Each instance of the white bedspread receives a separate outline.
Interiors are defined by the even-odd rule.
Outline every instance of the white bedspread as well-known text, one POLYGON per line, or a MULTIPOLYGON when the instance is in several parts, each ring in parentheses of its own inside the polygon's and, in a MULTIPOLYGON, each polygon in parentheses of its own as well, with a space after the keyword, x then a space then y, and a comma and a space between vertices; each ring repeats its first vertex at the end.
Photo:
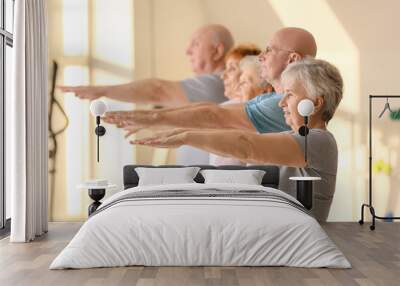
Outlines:
MULTIPOLYGON (((350 264, 341 252, 330 239, 316 220, 307 214, 290 205, 256 198, 175 198, 161 198, 125 201, 120 202, 107 208, 87 220, 72 240, 51 264, 50 269, 104 267, 135 265, 156 266, 192 266, 196 265, 233 266, 283 266, 349 268, 350 264)), ((201 190, 206 187, 230 190, 262 190, 287 197, 294 201, 295 199, 278 190, 260 186, 216 184, 182 184, 175 185, 137 187, 120 192, 105 200, 102 206, 132 192, 163 190, 201 190)))

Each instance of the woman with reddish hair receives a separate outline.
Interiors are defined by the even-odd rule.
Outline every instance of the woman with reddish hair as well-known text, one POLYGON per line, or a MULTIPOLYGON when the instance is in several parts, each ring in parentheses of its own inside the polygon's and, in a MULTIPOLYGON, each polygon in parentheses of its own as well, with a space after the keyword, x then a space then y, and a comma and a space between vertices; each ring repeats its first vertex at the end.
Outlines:
POLYGON ((221 76, 223 80, 224 84, 224 90, 225 88, 224 94, 228 99, 232 99, 239 98, 240 94, 238 93, 239 85, 239 78, 241 74, 239 64, 242 59, 246 56, 255 56, 260 55, 261 51, 256 45, 252 44, 242 44, 233 48, 226 54, 225 59, 225 69, 221 76))

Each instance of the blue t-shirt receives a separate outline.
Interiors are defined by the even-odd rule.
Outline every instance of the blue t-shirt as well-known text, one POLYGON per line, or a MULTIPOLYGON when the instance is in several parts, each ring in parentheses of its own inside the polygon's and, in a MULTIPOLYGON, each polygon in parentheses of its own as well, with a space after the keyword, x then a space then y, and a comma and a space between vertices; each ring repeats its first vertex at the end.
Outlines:
POLYGON ((282 95, 273 92, 260 95, 251 100, 246 103, 245 109, 248 117, 252 123, 259 133, 270 133, 286 131, 292 129, 286 124, 282 108, 279 107, 278 104, 282 97, 282 95))

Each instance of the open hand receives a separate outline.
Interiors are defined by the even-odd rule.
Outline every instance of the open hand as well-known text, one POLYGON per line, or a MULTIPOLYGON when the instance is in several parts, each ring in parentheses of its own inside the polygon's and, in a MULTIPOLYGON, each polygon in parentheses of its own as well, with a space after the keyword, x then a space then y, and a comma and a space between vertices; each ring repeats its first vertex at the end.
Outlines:
POLYGON ((179 128, 168 131, 164 131, 156 133, 155 135, 147 138, 130 141, 131 144, 144 145, 156 147, 161 148, 176 148, 186 144, 186 139, 189 133, 189 129, 182 128, 179 128))
POLYGON ((140 126, 131 126, 129 125, 124 127, 124 130, 128 132, 125 134, 125 138, 127 138, 132 135, 136 133, 145 128, 146 127, 140 126))
POLYGON ((58 89, 65 93, 70 92, 75 93, 75 96, 79 97, 80 99, 84 99, 95 100, 101 97, 106 95, 106 91, 105 87, 99 86, 57 86, 58 89))
POLYGON ((103 118, 104 122, 111 124, 115 124, 119 128, 125 128, 129 126, 129 130, 134 130, 134 128, 139 128, 141 129, 145 127, 149 127, 153 123, 157 116, 156 111, 148 110, 134 110, 132 111, 117 111, 107 112, 103 118))

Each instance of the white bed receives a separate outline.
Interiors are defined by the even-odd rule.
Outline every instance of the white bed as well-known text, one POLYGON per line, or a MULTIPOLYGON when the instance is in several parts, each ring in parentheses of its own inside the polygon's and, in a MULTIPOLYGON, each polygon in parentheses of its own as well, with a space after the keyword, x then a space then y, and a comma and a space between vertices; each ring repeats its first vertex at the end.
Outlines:
POLYGON ((276 189, 261 186, 230 184, 203 184, 193 183, 158 186, 145 186, 132 188, 118 193, 104 201, 97 213, 86 221, 72 240, 50 265, 50 269, 108 267, 135 265, 158 266, 276 266, 350 268, 350 264, 342 253, 330 239, 316 220, 301 209, 295 199, 276 189), (180 196, 148 198, 143 197, 121 200, 131 196, 146 195, 145 191, 154 193, 175 190, 204 193, 217 191, 231 193, 246 190, 262 191, 261 197, 253 197, 249 195, 219 197, 219 196, 180 196), (273 199, 263 199, 264 193, 273 199))

